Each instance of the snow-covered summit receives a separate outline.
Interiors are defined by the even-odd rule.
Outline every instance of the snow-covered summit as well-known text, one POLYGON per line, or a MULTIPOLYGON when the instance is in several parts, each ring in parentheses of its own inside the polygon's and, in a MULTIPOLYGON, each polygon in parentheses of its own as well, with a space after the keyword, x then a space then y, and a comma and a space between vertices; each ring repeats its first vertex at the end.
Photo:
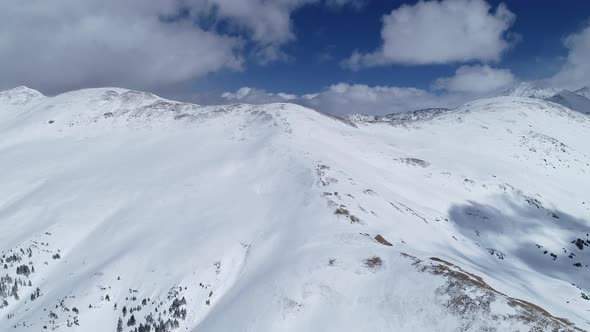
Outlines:
POLYGON ((38 91, 25 86, 21 86, 10 90, 0 91, 0 103, 15 105, 20 105, 29 103, 37 100, 45 96, 38 91))
POLYGON ((504 92, 498 95, 503 96, 521 97, 542 99, 549 98, 556 94, 560 90, 553 88, 543 88, 538 86, 531 82, 522 82, 516 86, 511 88, 504 92))
POLYGON ((402 125, 385 122, 360 122, 336 118, 293 104, 203 106, 169 101, 150 94, 111 88, 74 91, 23 105, 0 100, 0 331, 118 331, 150 330, 167 331, 466 331, 589 330, 590 202, 586 196, 590 181, 590 118, 559 104, 539 99, 504 97, 477 100, 450 111, 402 125))

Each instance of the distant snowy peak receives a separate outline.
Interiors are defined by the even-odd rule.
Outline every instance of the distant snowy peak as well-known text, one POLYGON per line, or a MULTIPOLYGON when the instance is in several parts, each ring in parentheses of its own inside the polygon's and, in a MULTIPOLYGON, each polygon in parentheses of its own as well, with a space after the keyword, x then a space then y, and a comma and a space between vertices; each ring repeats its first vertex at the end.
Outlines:
POLYGON ((562 105, 576 111, 586 114, 590 114, 590 88, 588 87, 584 87, 573 92, 564 89, 548 88, 542 88, 537 86, 533 83, 528 82, 524 82, 500 94, 499 96, 505 96, 531 98, 544 100, 554 102, 562 105))
POLYGON ((560 92, 549 98, 546 98, 545 100, 557 103, 569 108, 586 114, 590 114, 590 99, 576 92, 576 93, 565 90, 560 91, 560 92))
POLYGON ((177 116, 198 108, 198 105, 188 104, 164 99, 150 93, 135 91, 119 88, 92 88, 67 92, 51 97, 40 98, 41 94, 33 90, 25 90, 19 91, 15 89, 0 93, 8 96, 8 104, 19 104, 23 106, 30 106, 31 116, 46 122, 51 121, 56 126, 63 125, 70 126, 74 124, 95 123, 101 119, 115 118, 119 119, 138 120, 133 122, 138 123, 140 118, 164 118, 177 116), (31 100, 38 100, 31 105, 31 100))
POLYGON ((528 82, 524 82, 504 92, 499 94, 499 96, 505 96, 520 97, 531 98, 544 99, 549 98, 553 96, 560 91, 559 89, 551 88, 543 88, 539 87, 532 83, 528 82))
POLYGON ((387 114, 387 115, 378 116, 362 114, 353 114, 347 117, 349 120, 367 122, 410 122, 427 120, 451 111, 450 109, 444 108, 429 108, 407 112, 387 114))
POLYGON ((586 86, 582 88, 575 91, 574 92, 574 93, 584 97, 586 98, 590 98, 590 87, 586 86))
POLYGON ((10 90, 0 91, 0 102, 6 103, 14 105, 19 105, 26 104, 30 102, 38 99, 44 97, 44 95, 38 91, 24 86, 21 86, 10 90))

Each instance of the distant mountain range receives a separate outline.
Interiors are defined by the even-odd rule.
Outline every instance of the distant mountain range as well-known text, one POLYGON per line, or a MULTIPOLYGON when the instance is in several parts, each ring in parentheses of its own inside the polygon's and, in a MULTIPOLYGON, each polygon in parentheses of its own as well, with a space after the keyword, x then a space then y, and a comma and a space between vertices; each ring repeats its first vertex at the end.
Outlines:
MULTIPOLYGON (((572 92, 564 89, 548 88, 542 88, 530 82, 524 82, 497 95, 498 96, 505 96, 540 99, 557 103, 576 111, 586 114, 590 114, 590 87, 584 87, 572 92)), ((383 115, 376 115, 354 114, 347 116, 348 119, 366 122, 387 122, 396 123, 411 122, 425 120, 436 117, 442 114, 453 111, 452 109, 444 108, 430 108, 426 109, 383 115)))

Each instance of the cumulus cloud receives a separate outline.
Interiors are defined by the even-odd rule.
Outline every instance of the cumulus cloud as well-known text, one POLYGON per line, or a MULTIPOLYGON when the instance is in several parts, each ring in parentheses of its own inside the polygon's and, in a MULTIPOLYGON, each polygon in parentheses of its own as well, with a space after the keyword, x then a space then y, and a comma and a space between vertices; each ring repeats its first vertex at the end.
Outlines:
POLYGON ((276 102, 288 102, 303 105, 329 114, 341 116, 356 113, 380 115, 410 111, 434 107, 456 107, 468 100, 473 96, 459 93, 451 94, 438 94, 420 89, 404 87, 380 86, 371 86, 360 84, 337 83, 317 93, 298 95, 280 93, 274 94, 263 90, 245 87, 233 92, 225 92, 218 101, 208 100, 208 103, 243 103, 260 104, 276 102))
POLYGON ((177 9, 170 1, 151 1, 131 0, 123 2, 112 0, 57 0, 20 2, 6 1, 0 2, 0 73, 0 86, 8 88, 20 84, 33 86, 49 93, 75 88, 104 85, 114 85, 135 88, 151 88, 157 85, 173 84, 223 69, 240 69, 243 61, 237 51, 242 43, 238 39, 224 36, 197 28, 189 22, 181 20, 173 22, 164 21, 160 17, 174 14, 177 9))
POLYGON ((429 92, 421 89, 405 87, 381 86, 376 86, 372 87, 364 84, 356 84, 340 83, 331 86, 325 90, 309 98, 300 101, 301 104, 334 115, 345 115, 355 113, 378 115, 403 112, 435 107, 455 107, 466 101, 464 98, 458 95, 442 94, 441 95, 429 92))
MULTIPOLYGON (((23 85, 31 86, 49 94, 75 88, 112 85, 138 89, 161 90, 163 86, 177 86, 213 72, 224 70, 243 70, 250 53, 261 63, 286 60, 290 57, 282 51, 281 46, 295 38, 292 30, 291 13, 298 8, 311 3, 325 3, 321 0, 171 0, 155 1, 133 0, 120 1, 116 0, 30 0, 26 1, 0 1, 0 89, 23 85)), ((359 0, 327 0, 330 6, 341 6, 351 4, 359 0)))
POLYGON ((414 5, 403 5, 389 14, 383 17, 383 24, 381 33, 382 41, 381 47, 374 52, 362 54, 356 51, 342 64, 352 69, 390 64, 440 64, 471 61, 476 60, 486 62, 497 61, 510 44, 507 38, 507 31, 515 20, 515 16, 503 3, 493 10, 485 0, 435 0, 433 1, 420 1, 414 5))
POLYGON ((262 89, 258 89, 247 87, 243 87, 234 92, 225 92, 221 95, 221 99, 211 100, 208 102, 219 103, 237 103, 260 104, 279 102, 288 102, 295 101, 301 97, 292 94, 282 93, 270 93, 262 89))
POLYGON ((510 70, 506 69, 499 69, 493 68, 487 65, 474 65, 472 66, 462 66, 457 69, 454 76, 446 78, 440 78, 435 81, 434 88, 440 90, 446 90, 450 92, 483 94, 490 93, 509 87, 516 84, 517 80, 510 70))
POLYGON ((568 53, 565 64, 563 66, 557 74, 548 80, 551 85, 558 87, 573 89, 576 89, 582 86, 590 86, 590 24, 579 32, 568 36, 565 40, 565 45, 568 49, 568 53))

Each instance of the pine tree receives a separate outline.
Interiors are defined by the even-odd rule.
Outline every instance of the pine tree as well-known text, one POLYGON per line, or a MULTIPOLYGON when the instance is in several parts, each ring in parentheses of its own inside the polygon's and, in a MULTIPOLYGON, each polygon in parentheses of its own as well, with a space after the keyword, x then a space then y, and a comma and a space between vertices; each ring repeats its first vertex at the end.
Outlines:
POLYGON ((127 323, 127 326, 133 326, 137 323, 136 322, 134 315, 131 315, 127 323))
POLYGON ((117 325, 117 332, 123 332, 123 322, 121 318, 119 317, 117 325))
POLYGON ((14 296, 15 300, 19 300, 18 291, 18 287, 17 282, 15 279, 12 289, 12 295, 14 296))

